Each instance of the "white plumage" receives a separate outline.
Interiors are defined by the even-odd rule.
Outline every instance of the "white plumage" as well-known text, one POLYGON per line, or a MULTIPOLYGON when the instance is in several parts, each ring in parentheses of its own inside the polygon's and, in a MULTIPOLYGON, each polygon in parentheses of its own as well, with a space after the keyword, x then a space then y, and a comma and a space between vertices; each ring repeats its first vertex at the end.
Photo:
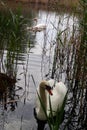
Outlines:
MULTIPOLYGON (((53 79, 51 79, 47 81, 43 81, 39 84, 41 85, 37 88, 38 95, 39 94, 44 105, 46 109, 47 114, 49 117, 50 111, 49 99, 49 95, 48 91, 50 90, 47 91, 48 88, 46 88, 50 86, 52 88, 53 86, 52 93, 50 91, 51 96, 50 94, 51 104, 51 105, 54 117, 56 114, 56 112, 59 108, 60 110, 63 103, 65 96, 67 92, 67 88, 64 84, 63 82, 55 82, 55 80, 53 79)), ((39 120, 46 120, 46 116, 45 115, 39 99, 37 94, 36 99, 36 104, 35 109, 36 115, 39 120)))
POLYGON ((46 30, 46 25, 42 23, 38 24, 37 23, 37 18, 34 18, 34 20, 36 23, 36 25, 31 27, 27 27, 27 31, 28 30, 35 32, 39 32, 45 30, 46 30))

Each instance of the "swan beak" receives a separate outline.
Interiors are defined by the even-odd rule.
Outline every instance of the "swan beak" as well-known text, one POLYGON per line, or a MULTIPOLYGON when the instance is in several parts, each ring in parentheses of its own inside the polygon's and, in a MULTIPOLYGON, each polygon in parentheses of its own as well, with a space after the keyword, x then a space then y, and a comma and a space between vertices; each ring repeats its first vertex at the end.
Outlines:
POLYGON ((52 95, 53 95, 52 91, 50 90, 48 90, 49 94, 52 95))
POLYGON ((53 95, 52 91, 52 87, 51 87, 47 85, 46 86, 46 90, 50 93, 48 94, 53 95))

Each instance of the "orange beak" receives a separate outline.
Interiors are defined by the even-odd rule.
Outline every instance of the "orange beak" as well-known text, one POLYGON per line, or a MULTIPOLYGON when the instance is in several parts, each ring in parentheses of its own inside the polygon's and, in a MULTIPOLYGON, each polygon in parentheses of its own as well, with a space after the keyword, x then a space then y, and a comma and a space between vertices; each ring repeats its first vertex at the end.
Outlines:
POLYGON ((51 87, 47 85, 46 86, 46 90, 50 93, 48 94, 53 95, 52 91, 52 87, 51 87))
POLYGON ((49 94, 52 95, 53 95, 52 90, 48 90, 49 94))

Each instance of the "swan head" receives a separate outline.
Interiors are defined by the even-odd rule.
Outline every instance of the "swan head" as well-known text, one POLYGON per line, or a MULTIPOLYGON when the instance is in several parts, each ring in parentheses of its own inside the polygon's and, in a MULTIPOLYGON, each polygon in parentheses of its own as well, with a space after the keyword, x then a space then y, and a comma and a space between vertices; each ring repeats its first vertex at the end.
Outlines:
POLYGON ((40 84, 40 88, 45 89, 43 90, 47 90, 47 92, 51 95, 53 95, 52 90, 53 88, 50 86, 48 82, 44 80, 44 82, 43 80, 40 84))
POLYGON ((38 18, 36 17, 34 18, 32 19, 37 22, 38 18))
POLYGON ((33 21, 37 24, 38 18, 36 17, 32 19, 34 20, 33 21))

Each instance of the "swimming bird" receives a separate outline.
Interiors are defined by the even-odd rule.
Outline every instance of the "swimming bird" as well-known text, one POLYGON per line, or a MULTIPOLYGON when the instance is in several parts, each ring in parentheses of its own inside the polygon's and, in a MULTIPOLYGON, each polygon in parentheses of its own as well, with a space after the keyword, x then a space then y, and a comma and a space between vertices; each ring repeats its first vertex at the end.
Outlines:
POLYGON ((37 24, 37 18, 32 19, 35 21, 35 26, 25 28, 28 30, 35 32, 39 32, 45 30, 46 30, 46 24, 40 23, 41 24, 37 24))
POLYGON ((50 110, 49 95, 50 97, 52 111, 52 115, 55 116, 56 116, 57 111, 60 110, 67 92, 67 88, 64 84, 63 82, 58 82, 53 79, 51 79, 47 81, 46 80, 42 81, 41 82, 38 88, 37 89, 37 93, 35 106, 34 113, 37 120, 45 122, 47 119, 46 115, 44 111, 41 103, 42 102, 46 111, 48 117, 51 118, 50 115, 50 110), (40 96, 40 100, 39 98, 40 96), (41 102, 40 101, 41 98, 41 102))

